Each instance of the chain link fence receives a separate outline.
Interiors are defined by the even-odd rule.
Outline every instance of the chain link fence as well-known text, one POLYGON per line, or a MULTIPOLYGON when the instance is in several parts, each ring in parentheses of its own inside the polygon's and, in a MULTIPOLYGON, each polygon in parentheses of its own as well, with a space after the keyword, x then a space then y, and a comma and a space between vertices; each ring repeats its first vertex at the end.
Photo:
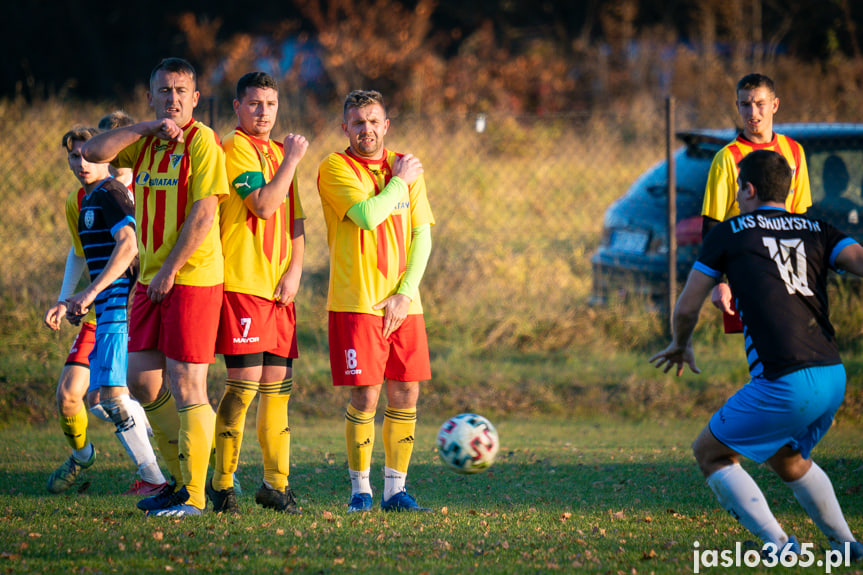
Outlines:
MULTIPOLYGON (((646 107, 642 99, 636 114, 623 110, 537 117, 490 115, 392 117, 386 147, 415 154, 422 160, 436 223, 432 230, 434 247, 422 288, 427 313, 443 326, 461 326, 468 337, 484 346, 511 345, 542 339, 545 346, 563 346, 573 339, 572 328, 590 301, 593 283, 590 258, 603 240, 603 213, 643 172, 665 156, 664 101, 646 107)), ((80 186, 69 170, 60 143, 62 134, 74 123, 96 124, 107 109, 92 105, 76 107, 50 102, 28 108, 0 107, 0 127, 7 136, 0 145, 0 209, 3 215, 0 225, 0 291, 13 302, 31 302, 44 308, 57 297, 70 242, 64 216, 64 198, 80 186)), ((323 326, 328 264, 325 229, 315 184, 318 164, 330 152, 344 149, 347 144, 336 116, 331 124, 309 129, 287 113, 272 135, 280 139, 290 131, 302 133, 312 142, 299 169, 300 195, 306 215, 306 253, 301 305, 323 326)), ((204 101, 196 116, 224 135, 234 126, 234 119, 225 113, 217 114, 215 103, 204 101)), ((678 108, 676 125, 679 130, 699 127, 694 111, 678 108)), ((150 118, 150 111, 142 106, 135 118, 150 118)))

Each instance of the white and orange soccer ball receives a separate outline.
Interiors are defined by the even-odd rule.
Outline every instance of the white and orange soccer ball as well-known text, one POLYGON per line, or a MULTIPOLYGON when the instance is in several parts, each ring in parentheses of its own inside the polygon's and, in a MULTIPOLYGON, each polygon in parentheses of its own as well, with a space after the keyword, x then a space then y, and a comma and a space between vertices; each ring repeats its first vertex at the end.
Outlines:
POLYGON ((484 471, 493 463, 499 448, 499 438, 496 430, 489 420, 482 416, 471 413, 462 413, 451 418, 442 425, 437 436, 437 450, 440 457, 448 467, 459 473, 466 474, 472 474, 484 471))

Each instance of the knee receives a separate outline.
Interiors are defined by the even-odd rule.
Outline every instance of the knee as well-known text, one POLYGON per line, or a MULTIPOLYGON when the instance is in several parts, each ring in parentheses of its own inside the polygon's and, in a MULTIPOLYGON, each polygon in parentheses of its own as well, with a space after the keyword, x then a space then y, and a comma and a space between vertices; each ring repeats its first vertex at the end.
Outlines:
POLYGON ((691 446, 693 456, 700 468, 704 471, 704 466, 706 454, 706 451, 700 436, 694 440, 691 446))

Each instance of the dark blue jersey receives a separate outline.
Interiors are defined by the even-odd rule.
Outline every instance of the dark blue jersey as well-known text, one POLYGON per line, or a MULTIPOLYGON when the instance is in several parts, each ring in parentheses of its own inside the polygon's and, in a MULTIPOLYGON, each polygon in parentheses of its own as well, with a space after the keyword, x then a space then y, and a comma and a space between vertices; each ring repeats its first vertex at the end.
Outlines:
POLYGON ((724 273, 728 280, 744 325, 744 339, 751 376, 773 379, 806 367, 841 363, 829 315, 827 296, 827 277, 839 252, 855 241, 828 224, 780 209, 763 208, 750 213, 737 216, 719 224, 705 238, 701 253, 693 268, 717 279, 724 273))
MULTIPOLYGON (((78 224, 78 231, 92 282, 101 273, 109 260, 116 246, 114 234, 125 226, 130 225, 135 226, 133 199, 128 189, 113 178, 108 178, 82 199, 78 224)), ((137 274, 137 258, 131 267, 119 278, 97 295, 94 303, 97 322, 97 332, 102 333, 122 333, 127 331, 127 307, 130 293, 137 274)))

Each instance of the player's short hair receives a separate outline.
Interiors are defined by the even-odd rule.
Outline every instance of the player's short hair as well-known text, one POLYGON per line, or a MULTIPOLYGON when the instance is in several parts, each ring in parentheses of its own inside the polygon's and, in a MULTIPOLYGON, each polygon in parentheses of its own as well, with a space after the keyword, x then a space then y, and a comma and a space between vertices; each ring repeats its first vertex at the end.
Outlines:
POLYGON ((152 71, 149 79, 151 88, 154 80, 158 72, 162 71, 172 73, 181 73, 191 76, 194 85, 196 86, 197 77, 195 69, 189 62, 184 59, 175 57, 169 57, 161 60, 152 71))
POLYGON ((381 93, 374 90, 354 90, 348 94, 344 101, 343 114, 343 118, 346 118, 348 111, 355 108, 362 108, 371 105, 377 104, 381 106, 386 116, 386 107, 381 93))
POLYGON ((775 86, 773 80, 768 76, 758 73, 752 73, 746 75, 739 80, 736 88, 737 92, 744 90, 753 90, 758 88, 765 87, 773 94, 775 95, 775 86))
POLYGON ((107 131, 122 127, 133 125, 135 123, 132 117, 122 110, 117 110, 103 116, 98 122, 98 129, 102 131, 107 131))
POLYGON ((100 132, 97 128, 82 126, 75 126, 65 133, 62 138, 62 147, 66 149, 67 152, 71 152, 73 147, 74 142, 85 142, 100 132))
POLYGON ((771 150, 756 150, 745 156, 738 164, 739 171, 738 180, 742 183, 751 183, 755 188, 758 199, 763 202, 785 202, 791 187, 792 179, 792 171, 786 159, 780 154, 771 150))
POLYGON ((273 76, 265 72, 257 71, 244 74, 238 81, 236 88, 236 99, 241 100, 245 95, 247 90, 250 88, 273 89, 278 93, 279 89, 278 84, 273 76))

